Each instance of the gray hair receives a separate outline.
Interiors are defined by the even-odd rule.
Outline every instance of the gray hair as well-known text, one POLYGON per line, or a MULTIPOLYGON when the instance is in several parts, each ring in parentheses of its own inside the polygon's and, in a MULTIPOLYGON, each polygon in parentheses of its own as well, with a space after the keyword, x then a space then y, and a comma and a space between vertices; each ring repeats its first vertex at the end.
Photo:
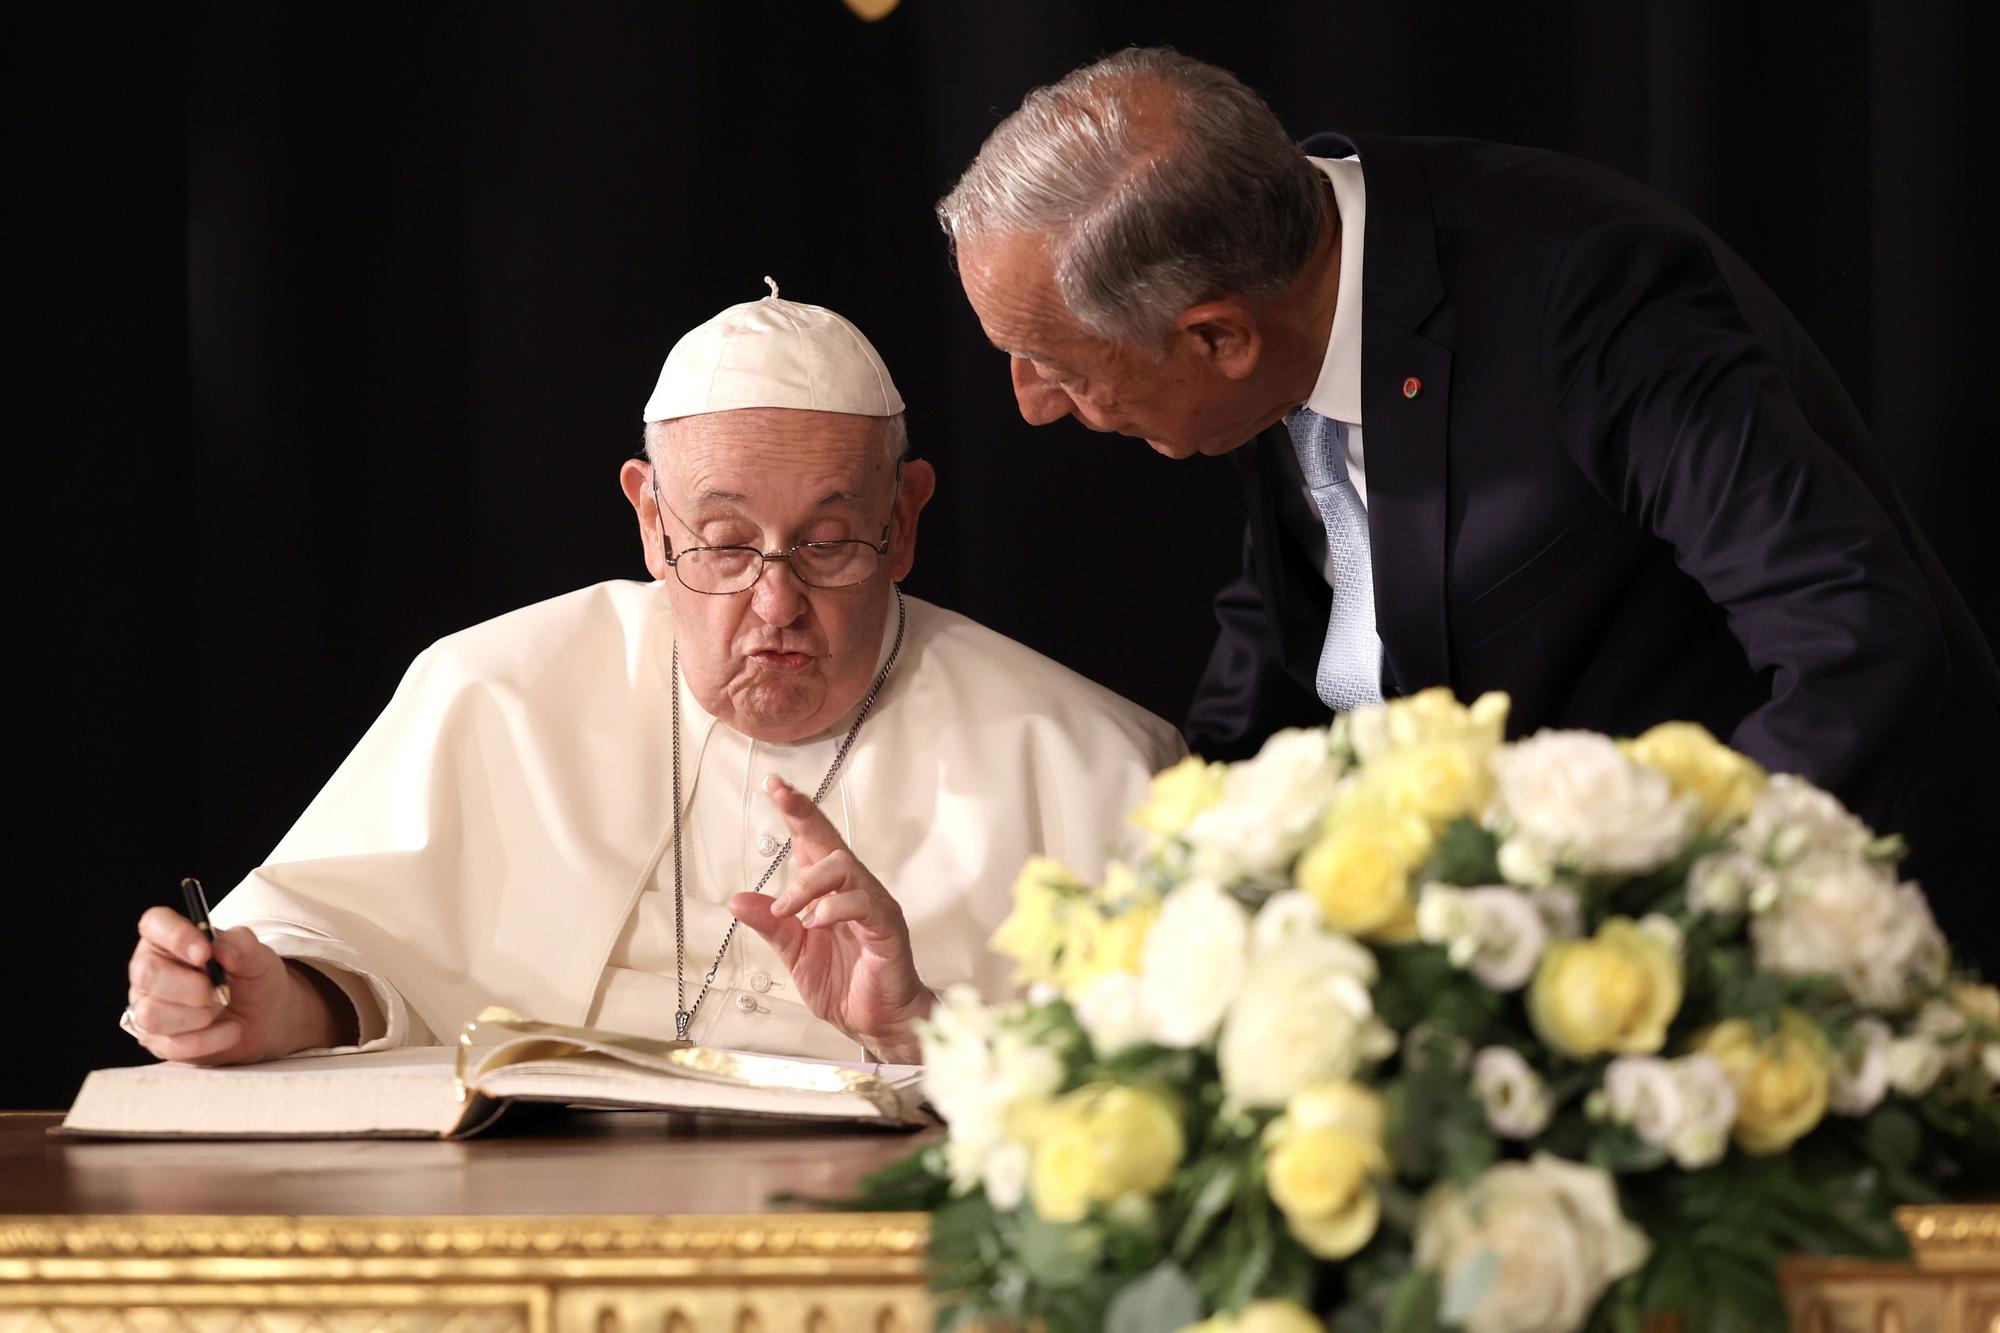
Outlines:
POLYGON ((1267 298, 1284 289, 1303 266, 1327 216, 1322 179, 1259 96, 1227 71, 1166 48, 1131 48, 1079 69, 1052 85, 1036 89, 990 134, 974 161, 935 212, 954 249, 969 238, 1006 232, 1044 236, 1065 305, 1083 327, 1102 338, 1157 352, 1186 308, 1228 293, 1267 298), (1164 125, 1134 117, 1135 93, 1163 92, 1168 111, 1164 125))
MULTIPOLYGON (((890 417, 878 419, 882 425, 881 440, 889 463, 894 467, 904 460, 910 448, 905 413, 898 413, 890 417)), ((643 451, 648 462, 655 465, 660 462, 659 451, 663 446, 671 420, 648 422, 643 431, 643 451)))

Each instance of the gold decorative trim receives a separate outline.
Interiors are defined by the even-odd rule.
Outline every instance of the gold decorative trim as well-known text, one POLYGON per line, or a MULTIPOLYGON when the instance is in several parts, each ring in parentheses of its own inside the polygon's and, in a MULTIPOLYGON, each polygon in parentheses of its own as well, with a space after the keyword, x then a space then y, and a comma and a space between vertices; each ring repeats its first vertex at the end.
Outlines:
POLYGON ((2000 1205, 1940 1205, 1900 1208, 1896 1219, 1910 1240, 1917 1268, 1929 1270, 2000 1270, 2000 1205))
POLYGON ((921 1282, 925 1274, 928 1219, 920 1213, 786 1214, 701 1217, 441 1217, 291 1218, 279 1216, 103 1216, 0 1218, 0 1281, 286 1279, 338 1275, 354 1279, 467 1279, 764 1277, 921 1282))

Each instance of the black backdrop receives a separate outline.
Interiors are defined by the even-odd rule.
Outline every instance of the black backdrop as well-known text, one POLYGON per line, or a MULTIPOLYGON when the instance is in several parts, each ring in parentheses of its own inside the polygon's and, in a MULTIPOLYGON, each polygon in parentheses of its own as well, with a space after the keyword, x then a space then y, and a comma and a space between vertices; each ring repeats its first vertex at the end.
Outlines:
POLYGON ((911 590, 974 615, 1178 719, 1211 638, 1205 599, 1229 571, 1240 517, 1226 464, 1165 462, 1132 441, 1024 425, 951 275, 928 208, 1023 91, 1119 44, 1167 42, 1240 71, 1299 133, 1334 127, 1477 135, 1579 152, 1646 180, 1704 216, 1766 275, 1841 370, 1929 531, 1991 632, 2000 622, 2000 569, 1985 551, 1995 475, 1983 402, 1993 381, 1992 250, 1972 192, 1993 163, 1973 146, 1996 102, 1975 7, 1874 0, 1458 4, 908 0, 882 23, 863 24, 834 0, 609 4, 10 6, 1 20, 9 56, 11 398, 15 700, 15 875, 0 1106, 64 1104, 85 1068, 141 1056, 114 1028, 134 918, 192 867, 220 891, 258 861, 383 704, 408 658, 437 635, 584 582, 644 574, 613 471, 638 440, 638 412, 671 340, 722 306, 762 295, 761 275, 853 317, 881 347, 909 402, 913 440, 942 472, 911 590))

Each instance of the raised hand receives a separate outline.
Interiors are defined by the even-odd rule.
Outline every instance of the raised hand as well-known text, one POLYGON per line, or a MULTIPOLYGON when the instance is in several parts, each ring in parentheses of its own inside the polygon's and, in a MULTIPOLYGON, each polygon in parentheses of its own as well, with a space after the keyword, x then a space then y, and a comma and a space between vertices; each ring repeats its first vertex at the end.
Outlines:
POLYGON ((935 997, 917 976, 906 922, 899 904, 846 845, 824 813, 804 794, 773 776, 764 788, 790 829, 795 872, 789 886, 774 899, 755 893, 737 893, 727 905, 733 916, 771 943, 788 968, 793 985, 816 1016, 838 1027, 883 1061, 916 1063, 922 1055, 914 1024, 929 1013, 935 997))
POLYGON ((139 1043, 158 1058, 212 1066, 275 1059, 294 1052, 339 1043, 343 1016, 326 991, 333 986, 300 965, 289 965, 244 926, 217 933, 213 953, 226 975, 231 1001, 225 1009, 203 967, 211 951, 206 937, 182 915, 166 907, 153 907, 138 922, 139 941, 128 964, 128 1000, 139 1043))

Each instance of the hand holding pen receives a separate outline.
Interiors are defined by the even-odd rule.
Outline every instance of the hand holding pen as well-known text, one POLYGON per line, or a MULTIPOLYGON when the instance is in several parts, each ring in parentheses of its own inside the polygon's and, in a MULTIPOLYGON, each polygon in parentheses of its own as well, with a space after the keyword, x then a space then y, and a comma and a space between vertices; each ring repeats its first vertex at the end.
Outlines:
POLYGON ((330 983, 315 980, 304 964, 289 964, 245 926, 214 932, 200 884, 191 878, 181 881, 186 916, 164 905, 151 908, 138 921, 139 940, 128 965, 128 1007, 125 1024, 142 1046, 160 1059, 207 1065, 231 1064, 275 1059, 298 1051, 334 1045, 342 1039, 341 1026, 325 992, 330 983))

